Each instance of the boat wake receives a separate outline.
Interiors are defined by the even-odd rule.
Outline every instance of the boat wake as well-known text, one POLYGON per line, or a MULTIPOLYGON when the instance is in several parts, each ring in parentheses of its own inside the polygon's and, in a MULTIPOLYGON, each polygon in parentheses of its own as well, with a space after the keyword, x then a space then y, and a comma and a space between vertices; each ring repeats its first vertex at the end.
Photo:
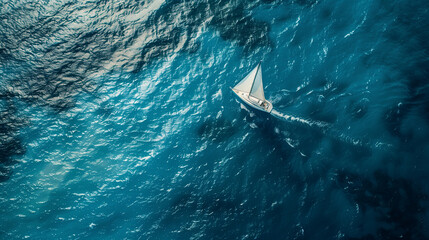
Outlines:
POLYGON ((296 122, 301 124, 306 125, 310 127, 317 127, 322 129, 327 129, 330 125, 331 124, 322 121, 318 121, 300 118, 278 112, 277 110, 273 109, 271 112, 271 114, 279 119, 288 121, 289 122, 296 122))
POLYGON ((364 147, 372 149, 381 149, 388 150, 392 145, 390 144, 379 142, 372 144, 368 141, 361 139, 354 138, 346 135, 337 129, 336 129, 330 124, 326 122, 307 119, 281 113, 274 109, 271 111, 271 115, 281 120, 284 120, 291 123, 298 123, 307 127, 312 128, 321 132, 328 137, 342 142, 348 144, 355 146, 364 147))
POLYGON ((265 99, 262 76, 261 63, 259 63, 251 72, 236 85, 232 89, 235 94, 239 97, 244 104, 242 107, 246 108, 246 105, 263 112, 269 113, 278 119, 286 121, 290 123, 298 123, 303 126, 311 128, 316 131, 320 131, 325 136, 334 140, 342 142, 352 146, 375 149, 374 148, 380 149, 390 145, 378 142, 373 145, 369 139, 359 139, 348 136, 341 131, 330 124, 330 123, 297 117, 281 113, 272 108, 272 103, 265 99))

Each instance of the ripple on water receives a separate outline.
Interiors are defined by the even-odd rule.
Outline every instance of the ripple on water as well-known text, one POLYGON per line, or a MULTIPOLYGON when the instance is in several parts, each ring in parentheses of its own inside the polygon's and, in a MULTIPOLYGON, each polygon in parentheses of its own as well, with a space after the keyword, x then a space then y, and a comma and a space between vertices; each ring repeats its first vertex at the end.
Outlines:
POLYGON ((330 0, 271 1, 266 0, 249 3, 225 1, 154 1, 78 2, 51 1, 45 3, 18 1, 3 4, 0 10, 0 79, 0 238, 93 238, 202 239, 222 238, 275 239, 280 237, 338 239, 396 238, 417 239, 428 238, 425 231, 427 191, 428 124, 427 65, 427 1, 373 1, 337 2, 330 0), (259 60, 263 60, 266 96, 274 103, 277 117, 262 117, 237 103, 229 89, 259 60))

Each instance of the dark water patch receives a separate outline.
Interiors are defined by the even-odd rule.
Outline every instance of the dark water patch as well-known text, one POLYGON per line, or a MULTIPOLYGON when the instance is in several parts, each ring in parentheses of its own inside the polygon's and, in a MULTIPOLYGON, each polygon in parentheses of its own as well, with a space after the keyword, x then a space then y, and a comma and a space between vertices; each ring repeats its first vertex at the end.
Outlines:
POLYGON ((95 113, 100 116, 104 118, 106 118, 112 114, 113 112, 114 114, 114 106, 113 104, 106 101, 101 103, 100 102, 99 109, 98 107, 95 113))
POLYGON ((342 94, 347 93, 347 90, 351 83, 345 82, 330 81, 326 78, 322 78, 322 79, 320 82, 320 84, 325 83, 323 86, 323 90, 321 90, 325 96, 325 97, 329 99, 332 98, 337 97, 342 94))
POLYGON ((369 105, 370 103, 369 99, 365 98, 355 101, 353 99, 347 107, 347 112, 354 117, 354 118, 359 119, 363 117, 367 114, 369 105))
MULTIPOLYGON (((293 103, 298 104, 303 101, 307 101, 306 105, 302 105, 303 109, 299 111, 301 111, 300 115, 305 116, 306 119, 303 118, 303 120, 311 122, 329 123, 333 123, 336 121, 338 113, 332 111, 329 107, 330 106, 329 101, 324 95, 324 93, 319 92, 315 92, 310 94, 304 95, 300 95, 295 98, 293 103)), ((287 110, 282 110, 285 111, 287 110)))
POLYGON ((10 178, 11 170, 8 168, 4 166, 0 166, 0 182, 2 182, 6 181, 10 178))
MULTIPOLYGON (((199 48, 199 43, 195 41, 192 37, 198 30, 206 16, 204 16, 205 10, 200 14, 196 15, 195 10, 190 10, 190 4, 183 1, 174 1, 162 5, 159 9, 152 14, 145 23, 144 28, 137 30, 136 35, 148 34, 147 31, 151 29, 152 40, 143 45, 139 59, 133 71, 138 72, 151 61, 160 58, 165 57, 178 50, 182 52, 195 53, 199 48)), ((203 10, 204 6, 200 3, 196 3, 194 6, 198 9, 203 10)), ((138 38, 136 37, 130 41, 133 41, 138 38)))
POLYGON ((196 207, 197 202, 196 201, 197 197, 194 193, 190 192, 185 192, 181 194, 180 194, 173 199, 171 203, 171 207, 173 211, 173 213, 180 209, 184 209, 185 208, 190 207, 191 209, 196 207))
POLYGON ((8 179, 11 173, 10 165, 15 164, 14 157, 22 155, 25 153, 25 148, 23 145, 18 133, 19 129, 29 124, 27 119, 19 114, 13 102, 13 100, 8 97, 3 95, 1 101, 4 103, 0 112, 0 178, 0 182, 8 179))
POLYGON ((278 112, 276 109, 272 109, 271 116, 278 118, 278 120, 284 121, 291 125, 284 129, 283 127, 275 128, 277 132, 287 129, 284 136, 286 138, 288 145, 294 148, 298 146, 299 152, 304 158, 310 157, 308 156, 319 144, 325 134, 325 131, 329 128, 329 124, 325 122, 322 122, 311 119, 305 119, 298 117, 296 117, 278 112), (292 143, 294 142, 289 140, 293 139, 297 139, 296 143, 292 143), (313 143, 316 145, 311 145, 313 143))
POLYGON ((255 20, 245 14, 244 4, 240 4, 236 5, 234 10, 225 11, 224 8, 228 9, 231 2, 226 0, 221 0, 218 4, 220 5, 214 13, 213 18, 209 24, 213 26, 219 31, 221 37, 225 40, 233 41, 244 48, 245 52, 251 51, 260 46, 272 46, 272 43, 269 37, 270 25, 265 22, 255 20))
POLYGON ((138 71, 152 60, 160 57, 167 56, 178 49, 183 52, 194 53, 199 49, 200 43, 194 40, 195 35, 203 25, 207 25, 216 29, 224 40, 232 41, 243 47, 245 52, 252 51, 258 47, 263 46, 271 46, 272 42, 269 38, 269 24, 264 22, 256 20, 244 12, 246 9, 244 4, 221 0, 216 2, 199 2, 182 0, 169 2, 161 6, 161 8, 151 15, 145 25, 145 29, 151 29, 155 34, 156 38, 145 45, 143 47, 140 59, 134 70, 138 71))
POLYGON ((337 120, 339 112, 332 109, 331 106, 340 97, 348 94, 347 91, 349 84, 344 82, 335 82, 327 80, 327 77, 319 76, 314 78, 310 84, 300 89, 295 93, 293 94, 295 99, 294 103, 296 104, 304 100, 308 103, 304 105, 305 109, 303 109, 303 115, 307 116, 313 120, 318 121, 329 123, 333 123, 337 120))
POLYGON ((321 19, 326 21, 326 20, 330 19, 333 13, 332 9, 330 5, 324 5, 320 11, 319 14, 321 19))
POLYGON ((425 211, 424 207, 428 200, 428 196, 420 191, 413 183, 406 179, 402 178, 393 178, 379 170, 375 171, 371 176, 366 177, 343 170, 337 172, 336 181, 336 186, 345 191, 352 201, 358 204, 364 213, 369 210, 374 211, 377 216, 375 229, 377 233, 366 235, 362 237, 354 238, 350 237, 349 239, 418 239, 425 239, 421 220, 421 216, 425 211))
POLYGON ((302 28, 297 28, 294 36, 291 42, 291 46, 299 48, 304 42, 310 40, 310 36, 308 34, 306 29, 302 28))
POLYGON ((237 130, 230 121, 226 121, 228 120, 222 118, 218 119, 208 118, 209 119, 205 119, 203 123, 198 127, 197 132, 198 134, 201 138, 210 140, 216 143, 218 143, 223 142, 227 140, 235 134, 237 130))
POLYGON ((64 76, 64 79, 58 79, 53 75, 60 77, 62 72, 56 71, 49 73, 44 70, 40 70, 43 72, 39 72, 35 75, 30 75, 22 76, 21 80, 13 83, 13 90, 12 94, 16 95, 20 99, 28 102, 35 106, 42 106, 51 108, 58 112, 66 111, 75 106, 75 96, 83 90, 86 84, 82 78, 72 75, 64 76))
POLYGON ((336 113, 332 112, 326 110, 326 103, 314 101, 310 104, 306 110, 306 114, 310 118, 317 121, 320 121, 328 123, 333 123, 336 121, 337 117, 336 113))
POLYGON ((75 10, 72 4, 65 4, 52 11, 47 11, 42 14, 26 14, 26 21, 20 21, 16 19, 19 14, 20 10, 15 10, 14 14, 11 14, 6 24, 1 24, 0 28, 5 34, 5 40, 2 45, 8 49, 15 49, 12 59, 8 59, 8 65, 14 66, 20 69, 25 66, 25 70, 7 76, 10 93, 33 104, 51 107, 56 110, 61 111, 66 110, 74 106, 74 96, 88 87, 87 73, 99 67, 102 57, 103 48, 94 48, 91 52, 88 45, 96 45, 99 39, 92 39, 88 40, 79 36, 85 36, 86 29, 79 29, 67 34, 71 38, 66 41, 58 36, 61 31, 68 28, 67 23, 74 22, 73 14, 75 10), (7 31, 10 26, 15 26, 14 31, 7 31), (25 62, 17 61, 13 59, 25 59, 25 62), (52 42, 51 46, 45 42, 52 42))
POLYGON ((0 162, 3 164, 9 165, 13 162, 10 161, 13 156, 22 155, 26 152, 21 142, 18 137, 14 136, 5 136, 4 132, 0 132, 1 136, 2 134, 2 139, 0 145, 0 153, 1 151, 0 158, 0 162))
MULTIPOLYGON (((429 18, 427 12, 429 5, 428 1, 399 1, 393 2, 379 1, 374 3, 376 7, 371 10, 368 15, 368 22, 377 21, 386 22, 385 28, 381 33, 384 41, 380 43, 384 46, 382 47, 376 47, 374 51, 363 56, 363 60, 369 66, 382 66, 390 70, 388 75, 383 79, 389 84, 395 82, 404 83, 404 87, 408 93, 404 100, 386 110, 384 117, 384 121, 387 128, 390 133, 402 141, 415 141, 401 132, 401 127, 410 114, 418 110, 424 117, 427 104, 428 95, 422 90, 428 88, 427 80, 429 77, 429 71, 427 67, 429 63, 428 56, 429 48, 429 44, 426 39, 429 37, 429 32, 421 29, 428 29, 429 25, 429 18)), ((379 29, 373 29, 374 26, 364 26, 364 28, 369 31, 380 33, 379 29)))
MULTIPOLYGON (((304 125, 298 125, 291 127, 288 131, 289 135, 288 138, 293 139, 300 140, 296 144, 295 148, 299 151, 295 153, 300 155, 303 160, 309 158, 313 155, 320 144, 324 136, 323 129, 316 127, 315 128, 304 125)), ((290 145, 294 146, 294 144, 289 142, 290 145)))
POLYGON ((346 136, 342 136, 330 136, 330 150, 333 155, 337 159, 346 159, 351 162, 358 163, 368 158, 372 155, 372 151, 368 143, 364 142, 364 140, 360 139, 359 140, 350 138, 346 136))
POLYGON ((11 56, 7 48, 1 47, 0 48, 0 63, 3 62, 4 62, 10 58, 11 56))
POLYGON ((402 123, 402 121, 405 115, 408 111, 409 109, 405 107, 402 103, 398 103, 398 105, 387 110, 385 116, 385 124, 390 133, 395 136, 399 137, 399 138, 404 140, 405 139, 401 137, 400 130, 402 123))
POLYGON ((426 82, 424 86, 419 84, 415 86, 409 85, 411 91, 407 98, 386 110, 384 115, 385 125, 390 133, 394 136, 398 137, 402 141, 409 141, 414 139, 407 138, 410 137, 405 135, 401 129, 403 127, 404 121, 409 115, 409 114, 417 112, 420 113, 421 118, 425 120, 429 125, 429 116, 428 112, 429 94, 420 90, 427 88, 426 82))
MULTIPOLYGON (((284 204, 276 204, 276 205, 269 209, 267 211, 264 215, 264 225, 262 228, 262 232, 260 238, 261 239, 282 239, 285 235, 285 227, 289 221, 287 221, 287 217, 285 217, 285 215, 288 211, 287 206, 284 204)), ((299 230, 295 232, 298 234, 299 230)), ((299 238, 293 238, 296 239, 301 239, 299 238)))
MULTIPOLYGON (((262 122, 258 123, 256 131, 258 133, 258 137, 266 142, 263 144, 269 149, 274 149, 274 152, 280 160, 285 161, 290 157, 291 151, 290 147, 287 144, 286 146, 283 138, 284 136, 280 133, 280 129, 290 131, 290 129, 280 121, 274 118, 270 118, 269 120, 262 120, 262 122)), ((257 123, 255 120, 253 123, 257 123)))
POLYGON ((307 184, 314 184, 327 174, 327 168, 322 166, 314 166, 310 167, 309 161, 317 150, 324 136, 322 132, 316 129, 309 128, 308 126, 295 124, 287 123, 275 118, 264 120, 256 124, 258 117, 254 119, 246 120, 258 126, 257 128, 252 130, 257 134, 256 137, 257 141, 252 150, 260 153, 262 157, 257 162, 252 178, 257 179, 263 179, 264 183, 268 184, 272 184, 273 188, 278 188, 283 189, 280 191, 286 191, 283 187, 279 187, 278 184, 283 184, 283 186, 289 186, 296 191, 302 191, 307 184), (296 169, 296 164, 303 168, 304 174, 296 169))
MULTIPOLYGON (((283 125, 279 124, 281 122, 276 119, 263 120, 259 122, 258 121, 262 117, 256 117, 256 118, 246 120, 251 124, 255 124, 257 128, 251 130, 256 133, 255 137, 258 141, 252 150, 261 152, 265 159, 261 159, 259 162, 260 166, 256 172, 256 179, 259 179, 263 177, 281 177, 285 175, 285 171, 290 168, 289 160, 298 153, 287 144, 286 143, 283 134, 280 133, 278 127, 287 132, 289 129, 286 130, 283 125), (267 159, 272 159, 271 161, 267 161, 267 159)), ((293 138, 295 136, 288 136, 293 138)))

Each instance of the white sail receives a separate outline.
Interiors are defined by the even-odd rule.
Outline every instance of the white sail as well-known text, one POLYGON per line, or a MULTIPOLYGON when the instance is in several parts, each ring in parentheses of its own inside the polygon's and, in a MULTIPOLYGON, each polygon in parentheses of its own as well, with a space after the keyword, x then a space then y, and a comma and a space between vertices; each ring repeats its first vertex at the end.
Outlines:
POLYGON ((259 65, 253 69, 248 75, 235 86, 234 89, 238 90, 243 92, 250 93, 255 77, 255 76, 257 73, 259 65))
POLYGON ((263 111, 269 113, 273 110, 273 106, 271 102, 267 101, 265 98, 262 78, 262 74, 261 63, 259 63, 253 70, 232 89, 235 94, 246 104, 258 110, 263 111))
POLYGON ((262 71, 260 63, 257 68, 256 76, 255 76, 253 84, 251 88, 250 95, 261 100, 265 100, 263 85, 262 78, 262 71))

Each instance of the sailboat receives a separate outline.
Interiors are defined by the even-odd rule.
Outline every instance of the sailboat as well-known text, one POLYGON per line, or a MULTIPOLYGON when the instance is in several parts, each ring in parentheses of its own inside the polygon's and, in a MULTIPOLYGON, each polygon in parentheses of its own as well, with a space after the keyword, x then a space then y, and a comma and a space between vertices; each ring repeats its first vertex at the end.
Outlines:
POLYGON ((262 77, 261 61, 249 74, 236 85, 231 90, 245 103, 253 108, 264 112, 271 113, 273 108, 272 103, 265 99, 264 91, 262 77))

